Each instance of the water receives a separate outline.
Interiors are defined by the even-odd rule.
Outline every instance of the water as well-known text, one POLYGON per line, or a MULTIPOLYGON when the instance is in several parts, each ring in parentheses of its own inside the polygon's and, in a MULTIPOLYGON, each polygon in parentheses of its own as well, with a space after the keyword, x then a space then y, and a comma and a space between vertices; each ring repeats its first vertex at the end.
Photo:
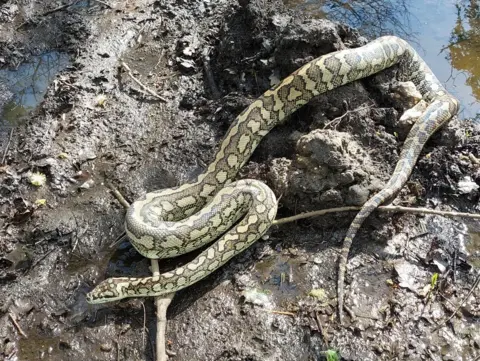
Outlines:
POLYGON ((13 93, 13 97, 0 110, 0 126, 14 126, 18 124, 21 119, 38 105, 42 101, 48 86, 57 74, 69 64, 69 58, 67 54, 56 52, 48 52, 41 55, 32 57, 29 62, 23 63, 15 70, 6 69, 0 70, 0 82, 9 92, 13 93))
POLYGON ((388 34, 396 35, 408 40, 428 64, 447 89, 461 101, 460 118, 475 118, 480 120, 480 67, 479 63, 480 55, 480 5, 477 1, 465 0, 426 0, 422 1, 406 0, 284 0, 286 5, 308 13, 313 17, 325 18, 347 24, 360 30, 361 34, 367 36, 371 39, 388 34))

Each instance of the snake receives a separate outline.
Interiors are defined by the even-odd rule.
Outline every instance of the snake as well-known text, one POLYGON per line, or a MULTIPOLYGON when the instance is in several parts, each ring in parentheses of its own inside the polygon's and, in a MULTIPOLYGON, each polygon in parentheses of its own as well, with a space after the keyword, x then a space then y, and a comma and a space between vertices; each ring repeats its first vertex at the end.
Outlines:
POLYGON ((443 86, 425 62, 405 40, 394 36, 383 36, 357 48, 339 50, 319 57, 305 64, 255 100, 237 116, 230 126, 211 163, 195 180, 176 187, 149 192, 132 203, 127 210, 125 221, 126 232, 132 244, 141 255, 153 259, 172 258, 202 248, 201 252, 191 261, 170 271, 148 277, 113 277, 100 282, 86 297, 88 303, 95 304, 109 302, 131 297, 159 296, 175 292, 193 284, 210 274, 257 241, 267 232, 276 217, 278 202, 273 191, 261 181, 253 179, 235 180, 238 172, 248 160, 261 140, 274 127, 284 122, 287 117, 318 95, 351 82, 370 76, 401 62, 405 80, 413 82, 428 106, 412 127, 404 143, 399 159, 390 179, 381 191, 369 199, 355 217, 348 230, 340 253, 337 290, 339 319, 342 323, 344 297, 343 288, 349 251, 355 235, 367 217, 381 204, 400 190, 409 177, 424 145, 432 134, 451 119, 458 111, 459 103, 443 86))

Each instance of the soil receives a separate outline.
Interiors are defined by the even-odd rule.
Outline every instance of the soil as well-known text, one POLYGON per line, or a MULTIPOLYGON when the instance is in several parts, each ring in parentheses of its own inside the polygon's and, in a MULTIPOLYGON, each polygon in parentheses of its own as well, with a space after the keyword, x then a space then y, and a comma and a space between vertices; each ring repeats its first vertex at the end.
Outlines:
MULTIPOLYGON (((40 105, 15 128, 10 143, 3 127, 2 150, 7 155, 0 171, 0 360, 154 360, 155 316, 151 299, 136 299, 98 306, 87 305, 84 295, 106 277, 125 275, 149 275, 149 262, 137 254, 123 234, 124 209, 110 193, 106 182, 113 183, 130 202, 150 190, 175 186, 195 177, 208 165, 226 129, 240 111, 267 88, 316 56, 368 42, 352 28, 324 20, 313 20, 285 9, 280 1, 249 0, 80 1, 62 4, 56 1, 0 0, 0 66, 13 69, 29 57, 53 50, 70 54, 70 65, 56 76, 40 105), (120 65, 123 60, 138 79, 160 96, 153 96, 133 81, 120 65), (32 185, 31 176, 38 172, 47 176, 44 186, 32 185)), ((353 213, 341 213, 273 227, 265 238, 199 283, 177 293, 169 309, 167 339, 173 360, 324 360, 326 350, 337 350, 344 360, 473 360, 480 356, 480 286, 463 302, 478 276, 478 223, 435 216, 377 212, 369 218, 355 240, 348 267, 346 305, 351 311, 345 326, 339 326, 335 315, 337 255, 353 213), (434 273, 439 275, 433 290, 429 288, 434 273), (461 305, 456 316, 443 323, 461 305)), ((389 179, 407 132, 399 118, 405 109, 390 92, 402 72, 396 67, 317 97, 266 136, 238 178, 256 178, 268 183, 280 198, 279 217, 333 206, 360 205, 389 179)), ((409 181, 393 204, 478 213, 479 209, 480 158, 480 124, 454 119, 428 142, 409 181)), ((8 90, 0 86, 0 107, 12 97, 8 90)), ((192 257, 164 261, 164 270, 192 257)))

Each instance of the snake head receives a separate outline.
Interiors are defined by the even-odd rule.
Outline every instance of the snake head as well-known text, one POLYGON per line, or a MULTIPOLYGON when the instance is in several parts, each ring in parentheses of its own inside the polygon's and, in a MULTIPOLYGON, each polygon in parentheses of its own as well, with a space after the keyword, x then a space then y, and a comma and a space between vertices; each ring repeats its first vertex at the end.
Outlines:
POLYGON ((108 279, 103 281, 92 290, 91 292, 87 293, 86 298, 87 302, 91 304, 98 304, 116 301, 124 298, 127 296, 121 291, 125 284, 130 279, 126 278, 115 278, 113 279, 108 279))

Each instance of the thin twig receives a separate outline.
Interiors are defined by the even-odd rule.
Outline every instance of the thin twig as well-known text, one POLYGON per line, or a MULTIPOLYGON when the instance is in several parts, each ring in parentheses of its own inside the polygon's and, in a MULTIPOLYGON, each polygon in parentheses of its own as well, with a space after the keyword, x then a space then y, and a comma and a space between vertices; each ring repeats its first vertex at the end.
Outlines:
POLYGON ((296 316, 295 313, 286 311, 273 310, 269 310, 268 312, 273 314, 284 315, 295 317, 296 316))
POLYGON ((116 345, 116 361, 119 361, 120 357, 120 349, 119 342, 116 340, 114 340, 114 342, 116 345))
POLYGON ((315 317, 319 331, 320 332, 326 347, 327 348, 329 348, 329 343, 321 321, 319 312, 317 311, 315 311, 315 317))
POLYGON ((106 183, 107 187, 111 190, 113 194, 120 204, 126 209, 130 208, 129 207, 129 204, 123 196, 118 190, 118 189, 113 186, 109 181, 106 181, 106 183))
POLYGON ((2 159, 1 165, 4 165, 5 163, 6 157, 8 153, 9 147, 13 136, 14 128, 12 127, 10 131, 10 133, 4 153, 2 159))
POLYGON ((463 39, 457 39, 457 40, 453 42, 448 44, 448 45, 442 47, 437 55, 441 55, 440 54, 451 46, 453 46, 457 45, 466 41, 471 41, 471 39, 469 38, 465 38, 463 39))
POLYGON ((32 270, 34 268, 42 261, 52 253, 57 250, 57 248, 53 248, 47 252, 41 257, 33 263, 30 267, 28 271, 32 270))
POLYGON ((427 353, 428 353, 432 361, 439 361, 439 359, 433 354, 431 350, 427 349, 427 353))
POLYGON ((146 325, 146 311, 145 304, 146 303, 142 302, 141 303, 143 310, 143 318, 142 339, 143 347, 145 347, 146 331, 147 330, 146 325))
MULTIPOLYGON (((154 298, 157 309, 156 315, 157 319, 156 346, 156 361, 167 361, 168 357, 166 349, 166 321, 167 323, 166 315, 168 307, 176 293, 171 293, 154 298)), ((107 180, 106 184, 118 201, 127 209, 130 205, 119 191, 107 180)), ((154 277, 160 275, 158 263, 158 259, 151 259, 151 269, 154 277)))
MULTIPOLYGON (((166 316, 167 310, 175 294, 176 293, 169 293, 155 298, 157 323, 156 342, 156 361, 168 361, 168 356, 166 350, 166 326, 167 320, 166 316)), ((154 277, 160 275, 157 259, 151 259, 151 264, 152 272, 154 277)))
MULTIPOLYGON (((432 214, 439 215, 447 217, 458 217, 476 219, 480 219, 480 214, 475 214, 460 212, 452 212, 435 210, 424 208, 416 208, 397 206, 381 206, 376 209, 384 212, 402 212, 409 213, 428 214, 432 214)), ((273 225, 277 225, 296 221, 302 219, 319 216, 332 213, 336 213, 354 211, 360 211, 362 207, 350 206, 343 207, 333 208, 309 212, 302 213, 294 216, 278 219, 273 222, 273 225)))
POLYGON ((126 70, 128 75, 143 89, 151 95, 164 102, 167 102, 167 100, 159 95, 157 93, 146 86, 135 77, 132 72, 128 65, 124 62, 122 61, 121 63, 122 67, 126 70))
POLYGON ((13 312, 9 312, 9 317, 12 322, 16 328, 17 330, 23 337, 28 338, 27 334, 24 332, 16 320, 15 316, 11 313, 13 312))
POLYGON ((102 4, 110 9, 114 9, 112 8, 114 7, 109 4, 103 1, 99 0, 92 0, 98 3, 102 4))
POLYGON ((352 110, 347 110, 344 114, 340 116, 335 118, 326 124, 324 125, 323 129, 325 129, 332 124, 335 123, 335 125, 336 125, 341 122, 341 120, 350 114, 360 112, 358 111, 369 109, 373 106, 369 104, 366 105, 352 110))
POLYGON ((78 3, 81 0, 76 0, 72 2, 73 3, 62 5, 60 6, 51 10, 45 12, 40 15, 41 16, 45 16, 65 9, 78 3))
POLYGON ((72 252, 74 252, 77 246, 79 241, 78 232, 77 230, 79 229, 78 222, 74 212, 71 212, 76 224, 75 233, 75 240, 74 244, 72 248, 72 252))
POLYGON ((433 331, 436 331, 442 327, 452 319, 463 306, 479 284, 480 282, 480 274, 479 274, 476 279, 473 285, 468 293, 448 318, 439 324, 433 331))

